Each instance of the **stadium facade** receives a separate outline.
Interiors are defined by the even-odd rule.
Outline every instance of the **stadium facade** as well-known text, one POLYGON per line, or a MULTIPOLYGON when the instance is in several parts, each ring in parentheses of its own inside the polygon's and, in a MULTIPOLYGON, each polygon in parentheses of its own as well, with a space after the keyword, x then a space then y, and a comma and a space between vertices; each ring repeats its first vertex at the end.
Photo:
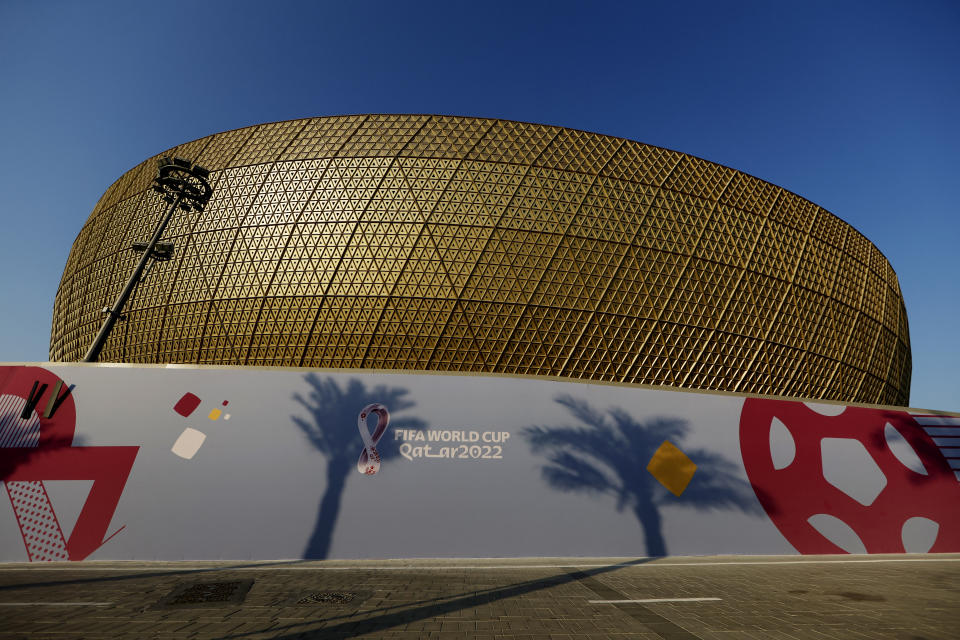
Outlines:
POLYGON ((101 355, 100 361, 284 366, 519 374, 893 405, 908 404, 911 368, 907 319, 895 272, 880 251, 850 225, 804 198, 752 176, 689 155, 614 137, 563 128, 489 119, 423 115, 356 115, 272 123, 216 134, 175 147, 127 171, 100 199, 73 245, 54 304, 50 361, 79 361, 101 325, 100 309, 111 304, 137 260, 129 246, 150 236, 164 207, 150 187, 160 155, 185 157, 210 169, 214 195, 203 214, 177 212, 163 239, 176 245, 173 260, 155 265, 136 292, 101 355))

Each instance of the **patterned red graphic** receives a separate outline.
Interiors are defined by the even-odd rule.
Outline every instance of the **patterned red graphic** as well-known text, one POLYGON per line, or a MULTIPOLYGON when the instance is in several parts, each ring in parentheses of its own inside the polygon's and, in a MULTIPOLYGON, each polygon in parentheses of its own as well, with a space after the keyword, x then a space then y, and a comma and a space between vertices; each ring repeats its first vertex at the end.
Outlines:
POLYGON ((105 536, 139 449, 135 446, 72 447, 76 424, 76 409, 72 395, 67 395, 50 417, 41 417, 60 378, 40 367, 0 367, 0 397, 18 399, 14 407, 8 407, 0 417, 4 431, 26 430, 31 437, 11 439, 14 444, 0 447, 0 476, 6 487, 31 561, 58 560, 83 560, 105 543, 105 536), (64 536, 42 482, 54 480, 93 480, 93 485, 68 539, 64 536), (36 380, 39 388, 47 384, 46 390, 27 420, 21 420, 19 412, 24 406, 36 380))
POLYGON ((42 481, 26 482, 6 481, 7 490, 19 524, 30 561, 63 561, 68 560, 67 544, 42 481))
POLYGON ((174 411, 184 417, 189 417, 201 402, 201 399, 193 393, 187 392, 179 400, 174 407, 174 411))
POLYGON ((839 518, 856 532, 868 553, 903 553, 902 528, 905 521, 917 515, 939 523, 938 535, 929 552, 958 552, 960 548, 960 484, 931 438, 909 413, 897 411, 850 407, 838 416, 821 415, 800 402, 749 398, 745 401, 740 420, 740 444, 746 472, 760 502, 777 528, 798 551, 805 554, 846 553, 807 522, 815 514, 827 514, 839 518), (864 446, 887 479, 887 484, 870 506, 865 506, 824 480, 820 441, 825 438, 855 439, 864 446), (770 428, 774 418, 780 419, 792 436, 797 450, 793 462, 781 469, 775 469, 770 448, 770 428), (921 459, 928 475, 917 473, 901 463, 887 445, 883 430, 888 422, 898 431, 921 459))

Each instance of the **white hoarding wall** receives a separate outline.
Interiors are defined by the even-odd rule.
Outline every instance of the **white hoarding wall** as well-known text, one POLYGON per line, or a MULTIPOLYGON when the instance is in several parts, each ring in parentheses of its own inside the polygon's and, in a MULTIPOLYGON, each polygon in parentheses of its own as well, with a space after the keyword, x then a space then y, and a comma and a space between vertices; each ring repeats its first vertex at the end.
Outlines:
POLYGON ((960 417, 898 408, 868 408, 528 378, 345 371, 62 365, 0 365, 0 472, 9 504, 0 506, 1 561, 460 557, 937 552, 960 552, 960 417))

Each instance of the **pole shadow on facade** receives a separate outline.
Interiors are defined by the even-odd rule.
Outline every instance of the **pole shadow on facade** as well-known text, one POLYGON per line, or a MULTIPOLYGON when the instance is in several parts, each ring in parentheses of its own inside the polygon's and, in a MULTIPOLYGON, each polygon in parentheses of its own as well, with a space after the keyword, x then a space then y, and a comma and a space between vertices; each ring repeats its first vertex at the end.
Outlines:
POLYGON ((16 411, 2 411, 0 415, 0 482, 9 480, 17 469, 58 450, 84 446, 84 440, 82 436, 73 435, 65 437, 56 437, 49 439, 40 448, 31 436, 39 437, 40 423, 32 428, 24 426, 24 422, 16 411))

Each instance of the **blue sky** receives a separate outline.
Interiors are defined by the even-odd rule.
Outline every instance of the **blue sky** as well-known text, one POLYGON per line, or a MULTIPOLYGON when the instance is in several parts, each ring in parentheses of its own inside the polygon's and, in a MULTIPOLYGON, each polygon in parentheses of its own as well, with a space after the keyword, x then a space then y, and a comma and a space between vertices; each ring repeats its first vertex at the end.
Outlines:
POLYGON ((348 113, 442 113, 507 118, 590 130, 671 148, 739 169, 784 187, 828 209, 857 228, 887 256, 899 276, 910 320, 914 367, 911 406, 960 411, 960 262, 957 249, 960 244, 960 3, 952 1, 858 2, 440 2, 182 2, 73 2, 2 0, 0 7, 0 222, 0 291, 8 301, 0 325, 0 361, 46 361, 52 303, 71 244, 101 194, 121 174, 155 152, 211 133, 268 121, 348 113))

